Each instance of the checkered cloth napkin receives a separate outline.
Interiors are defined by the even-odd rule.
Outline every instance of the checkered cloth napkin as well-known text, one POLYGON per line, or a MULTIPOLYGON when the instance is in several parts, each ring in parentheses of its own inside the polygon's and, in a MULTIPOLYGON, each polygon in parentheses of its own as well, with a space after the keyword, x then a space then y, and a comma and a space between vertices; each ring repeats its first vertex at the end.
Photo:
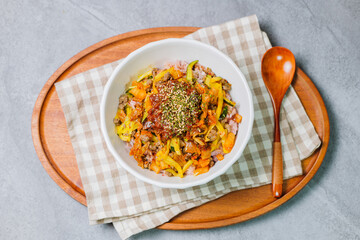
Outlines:
MULTIPOLYGON (((261 76, 261 59, 266 50, 271 47, 270 43, 266 34, 260 30, 257 17, 254 15, 222 24, 201 29, 185 37, 189 39, 194 39, 216 47, 230 57, 237 65, 245 76, 253 95, 255 117, 251 139, 240 158, 225 174, 206 184, 182 190, 172 189, 162 189, 143 182, 135 178, 120 167, 107 149, 100 130, 100 103, 104 87, 112 72, 121 60, 84 72, 56 84, 56 88, 65 116, 68 130, 75 153, 82 181, 86 195, 90 224, 96 224, 112 222, 121 238, 125 239, 136 233, 153 228, 168 221, 176 215, 184 211, 220 197, 230 192, 242 189, 254 187, 271 183, 271 179, 273 128, 273 112, 271 101, 261 76)), ((281 112, 281 136, 284 166, 284 179, 291 178, 302 174, 301 160, 312 154, 314 150, 320 146, 321 142, 300 101, 294 89, 290 87, 284 99, 281 112)))

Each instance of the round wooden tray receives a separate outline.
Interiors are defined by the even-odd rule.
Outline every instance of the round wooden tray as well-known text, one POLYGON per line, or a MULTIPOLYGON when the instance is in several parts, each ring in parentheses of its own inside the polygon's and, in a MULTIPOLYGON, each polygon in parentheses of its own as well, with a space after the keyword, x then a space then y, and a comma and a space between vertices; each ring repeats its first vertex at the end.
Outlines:
MULTIPOLYGON (((79 73, 125 57, 134 50, 150 42, 168 38, 179 38, 196 31, 197 27, 164 27, 136 31, 123 34, 104 40, 82 51, 67 61, 50 77, 41 91, 34 108, 32 119, 32 133, 35 149, 43 166, 52 179, 67 193, 76 200, 85 205, 86 201, 85 195, 79 174, 75 157, 66 126, 64 115, 53 84, 79 73)), ((183 229, 200 229, 224 226, 248 220, 268 212, 286 202, 304 187, 318 170, 324 158, 328 146, 329 136, 329 122, 327 112, 323 101, 315 86, 305 73, 298 68, 293 85, 302 102, 322 141, 322 146, 310 157, 302 162, 304 175, 290 179, 284 182, 284 195, 279 199, 273 198, 270 185, 233 192, 221 198, 180 214, 167 223, 157 228, 178 230, 183 229)))

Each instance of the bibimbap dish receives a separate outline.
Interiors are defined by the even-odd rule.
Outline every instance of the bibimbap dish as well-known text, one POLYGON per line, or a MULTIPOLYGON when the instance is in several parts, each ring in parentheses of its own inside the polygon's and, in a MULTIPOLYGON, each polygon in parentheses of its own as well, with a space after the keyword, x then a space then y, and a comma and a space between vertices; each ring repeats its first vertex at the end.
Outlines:
POLYGON ((158 174, 163 174, 169 176, 183 177, 187 175, 192 175, 196 176, 205 173, 219 161, 224 160, 224 155, 231 152, 235 142, 238 126, 241 122, 242 118, 237 111, 230 95, 231 85, 227 80, 215 74, 211 69, 195 61, 188 63, 180 60, 173 64, 167 64, 163 69, 153 68, 142 74, 135 80, 130 82, 125 93, 119 97, 119 103, 117 112, 114 118, 115 130, 120 139, 126 142, 130 150, 130 154, 137 162, 139 167, 153 171, 158 174))

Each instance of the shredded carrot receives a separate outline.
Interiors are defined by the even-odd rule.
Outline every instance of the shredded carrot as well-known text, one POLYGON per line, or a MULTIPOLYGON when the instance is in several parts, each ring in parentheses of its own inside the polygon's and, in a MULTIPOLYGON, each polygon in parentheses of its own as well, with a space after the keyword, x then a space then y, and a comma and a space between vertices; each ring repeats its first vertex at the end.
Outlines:
POLYGON ((151 138, 154 136, 151 134, 152 133, 146 130, 141 130, 141 135, 145 135, 151 138))
POLYGON ((145 99, 146 95, 146 91, 142 86, 142 88, 137 86, 137 87, 134 88, 129 91, 129 93, 130 93, 139 100, 141 101, 145 99))
POLYGON ((119 110, 118 109, 116 116, 119 120, 120 119, 121 122, 124 122, 126 117, 126 115, 123 109, 119 110))
POLYGON ((210 158, 208 159, 201 159, 199 160, 199 164, 201 167, 205 167, 209 165, 210 163, 210 158))
POLYGON ((217 156, 216 154, 216 158, 220 161, 221 161, 225 158, 224 157, 222 154, 218 154, 217 156))
POLYGON ((204 87, 200 84, 198 82, 195 84, 195 88, 199 94, 204 94, 206 91, 205 87, 204 87))
POLYGON ((212 110, 208 110, 208 119, 209 125, 215 125, 217 121, 217 119, 215 111, 212 110))
POLYGON ((231 152, 232 149, 234 145, 235 141, 235 136, 231 131, 227 136, 223 144, 223 151, 224 153, 228 153, 231 152))
POLYGON ((208 148, 202 149, 201 154, 201 158, 205 159, 209 159, 211 156, 211 149, 209 146, 208 148))
POLYGON ((200 154, 200 150, 196 145, 194 142, 190 142, 190 141, 186 143, 185 148, 185 152, 190 153, 200 154))
POLYGON ((234 118, 235 122, 240 123, 242 120, 242 116, 238 114, 235 114, 234 118))
POLYGON ((175 70, 174 68, 170 68, 169 71, 171 75, 175 80, 180 78, 184 75, 183 74, 180 70, 175 70))
POLYGON ((197 176, 201 174, 205 173, 209 171, 209 166, 205 166, 207 167, 197 168, 194 172, 194 176, 197 176))
POLYGON ((137 106, 136 105, 135 109, 132 110, 129 117, 131 121, 136 120, 136 119, 141 117, 142 113, 143 113, 142 108, 141 108, 137 106))

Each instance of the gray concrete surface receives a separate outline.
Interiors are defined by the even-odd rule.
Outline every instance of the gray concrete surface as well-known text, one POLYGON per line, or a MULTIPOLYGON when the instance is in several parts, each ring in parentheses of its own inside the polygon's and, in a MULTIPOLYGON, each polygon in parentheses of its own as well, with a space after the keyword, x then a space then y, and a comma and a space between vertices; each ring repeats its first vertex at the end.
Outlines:
POLYGON ((324 163, 312 181, 292 200, 272 212, 251 221, 223 228, 197 231, 174 231, 152 230, 136 235, 132 239, 337 239, 360 239, 360 163, 359 159, 360 127, 359 72, 360 60, 360 4, 359 0, 345 1, 329 0, 309 1, 206 1, 202 0, 192 1, 77 1, 12 1, 0 0, 0 164, 0 239, 120 239, 111 225, 89 226, 86 208, 71 198, 57 186, 44 170, 37 157, 32 143, 30 122, 34 103, 43 85, 54 71, 69 58, 81 50, 101 40, 121 33, 144 28, 164 26, 206 26, 257 13, 263 30, 267 32, 273 44, 287 47, 294 52, 299 66, 312 78, 322 95, 328 109, 331 125, 331 141, 324 163))

